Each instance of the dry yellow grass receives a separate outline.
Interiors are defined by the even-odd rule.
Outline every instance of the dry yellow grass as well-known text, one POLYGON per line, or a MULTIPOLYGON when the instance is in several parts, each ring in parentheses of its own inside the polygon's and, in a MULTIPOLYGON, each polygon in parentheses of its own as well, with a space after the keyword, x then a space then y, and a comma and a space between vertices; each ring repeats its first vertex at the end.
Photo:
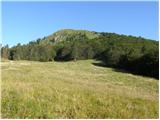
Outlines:
POLYGON ((83 61, 71 62, 47 62, 17 61, 7 61, 1 63, 2 73, 2 118, 158 118, 158 81, 152 78, 143 77, 121 72, 117 72, 110 68, 101 67, 93 65, 97 61, 89 60, 81 60, 83 61))

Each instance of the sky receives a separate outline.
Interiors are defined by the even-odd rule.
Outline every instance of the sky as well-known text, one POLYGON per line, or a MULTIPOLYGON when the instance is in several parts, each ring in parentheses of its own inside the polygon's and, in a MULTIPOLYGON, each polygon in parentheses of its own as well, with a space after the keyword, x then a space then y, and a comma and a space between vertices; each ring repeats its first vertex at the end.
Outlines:
POLYGON ((1 17, 2 21, 2 44, 4 45, 8 44, 10 46, 16 45, 18 43, 25 44, 29 42, 38 38, 42 38, 51 34, 61 29, 79 29, 95 31, 100 32, 112 32, 116 33, 137 36, 141 36, 149 39, 158 40, 158 2, 155 1, 151 2, 126 2, 128 1, 122 2, 103 2, 81 2, 52 2, 39 2, 9 2, 3 1, 1 5, 2 9, 1 17))

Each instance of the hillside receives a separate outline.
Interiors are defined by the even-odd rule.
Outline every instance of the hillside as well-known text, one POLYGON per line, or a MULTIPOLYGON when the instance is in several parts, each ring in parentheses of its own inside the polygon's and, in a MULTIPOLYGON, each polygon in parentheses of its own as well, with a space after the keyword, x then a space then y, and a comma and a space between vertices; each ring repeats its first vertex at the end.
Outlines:
POLYGON ((61 30, 60 30, 54 33, 53 34, 46 37, 42 39, 43 40, 39 43, 43 44, 56 43, 61 41, 65 41, 66 40, 72 36, 79 35, 79 34, 84 35, 86 35, 88 39, 92 39, 97 38, 100 36, 100 33, 90 31, 84 30, 79 30, 67 29, 63 29, 61 30))
POLYGON ((135 75, 127 73, 110 68, 99 66, 97 65, 101 62, 92 60, 82 60, 75 62, 46 62, 24 61, 5 61, 1 63, 2 69, 2 101, 1 106, 2 118, 69 118, 147 118, 149 119, 154 118, 158 118, 159 113, 158 110, 158 82, 156 79, 145 77, 135 75))

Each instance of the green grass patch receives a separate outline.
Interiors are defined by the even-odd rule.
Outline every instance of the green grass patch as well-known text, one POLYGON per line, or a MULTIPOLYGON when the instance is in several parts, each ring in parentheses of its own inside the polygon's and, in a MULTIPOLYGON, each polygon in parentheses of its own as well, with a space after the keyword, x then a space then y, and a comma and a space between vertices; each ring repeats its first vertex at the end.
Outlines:
POLYGON ((99 61, 87 60, 83 60, 75 62, 40 62, 26 61, 2 62, 2 102, 1 106, 2 118, 158 118, 158 101, 158 82, 156 79, 129 74, 130 73, 117 72, 110 68, 100 67, 92 64, 99 61))

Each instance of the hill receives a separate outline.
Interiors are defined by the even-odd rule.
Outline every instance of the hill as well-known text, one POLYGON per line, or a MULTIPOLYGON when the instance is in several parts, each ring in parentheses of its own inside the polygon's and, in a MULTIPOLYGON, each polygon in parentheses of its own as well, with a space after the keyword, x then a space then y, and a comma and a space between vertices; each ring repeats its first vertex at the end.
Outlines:
POLYGON ((5 61, 1 63, 2 69, 2 85, 1 90, 2 94, 1 105, 1 110, 2 118, 69 118, 142 118, 147 118, 149 119, 154 118, 158 118, 159 113, 158 110, 158 82, 156 79, 139 76, 127 73, 124 73, 124 71, 117 71, 111 68, 97 66, 101 61, 89 60, 80 60, 76 62, 71 61, 69 62, 46 62, 24 61, 5 61))
POLYGON ((48 36, 41 39, 37 39, 36 41, 32 41, 25 45, 19 44, 11 48, 5 47, 2 48, 1 54, 3 58, 7 58, 11 60, 28 60, 41 61, 45 62, 48 61, 65 61, 91 59, 97 59, 102 61, 102 65, 126 70, 135 74, 143 75, 157 78, 158 80, 159 74, 159 45, 158 41, 151 40, 140 37, 121 35, 114 33, 98 32, 83 30, 79 30, 65 29, 56 32, 48 36))

